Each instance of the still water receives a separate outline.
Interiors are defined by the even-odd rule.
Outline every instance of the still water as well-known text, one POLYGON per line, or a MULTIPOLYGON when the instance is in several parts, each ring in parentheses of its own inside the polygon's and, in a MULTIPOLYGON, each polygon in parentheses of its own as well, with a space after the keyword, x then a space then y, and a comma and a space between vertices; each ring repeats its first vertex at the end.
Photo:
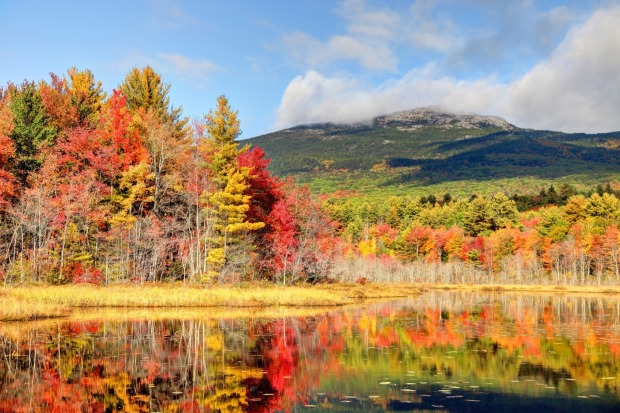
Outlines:
POLYGON ((30 324, 0 323, 0 412, 268 412, 345 411, 374 412, 418 411, 451 412, 620 412, 620 299, 567 296, 430 292, 417 298, 343 309, 305 317, 263 318, 247 316, 230 319, 205 316, 191 319, 121 318, 103 321, 58 321, 30 324))

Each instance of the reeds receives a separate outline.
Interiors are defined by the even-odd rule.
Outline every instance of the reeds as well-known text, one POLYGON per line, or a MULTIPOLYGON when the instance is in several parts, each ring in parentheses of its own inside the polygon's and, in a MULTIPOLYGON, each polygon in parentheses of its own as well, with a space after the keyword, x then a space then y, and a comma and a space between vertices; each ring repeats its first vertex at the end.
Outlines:
POLYGON ((230 308, 297 307, 333 307, 356 303, 369 299, 407 296, 420 292, 416 287, 398 285, 368 286, 345 284, 331 284, 319 286, 288 286, 264 285, 243 287, 229 286, 192 286, 181 284, 123 285, 98 286, 79 284, 80 285, 5 287, 0 290, 0 321, 19 320, 29 320, 67 315, 75 309, 102 308, 207 308, 211 307, 230 308))

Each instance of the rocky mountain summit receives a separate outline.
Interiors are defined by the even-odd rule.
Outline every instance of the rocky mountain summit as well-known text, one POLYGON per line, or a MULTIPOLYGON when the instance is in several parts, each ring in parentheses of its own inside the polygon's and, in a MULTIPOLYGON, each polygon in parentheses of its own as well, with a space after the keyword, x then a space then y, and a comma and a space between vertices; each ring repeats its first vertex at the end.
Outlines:
POLYGON ((486 116, 469 113, 451 113, 435 107, 423 107, 414 109, 377 117, 373 120, 375 125, 381 127, 394 127, 400 130, 414 130, 429 126, 436 126, 447 129, 457 128, 468 129, 494 127, 492 128, 513 129, 516 127, 500 117, 494 116, 486 116))

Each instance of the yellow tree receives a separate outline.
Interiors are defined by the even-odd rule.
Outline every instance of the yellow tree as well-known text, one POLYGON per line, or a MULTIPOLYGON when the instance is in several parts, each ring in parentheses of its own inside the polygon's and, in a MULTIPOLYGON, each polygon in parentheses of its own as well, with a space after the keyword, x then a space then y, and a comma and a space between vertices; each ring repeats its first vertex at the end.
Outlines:
POLYGON ((250 196, 244 194, 248 186, 247 179, 249 175, 249 168, 240 167, 238 161, 238 155, 243 151, 247 150, 247 146, 240 150, 236 140, 240 133, 239 122, 236 111, 232 110, 226 97, 222 95, 218 97, 216 109, 209 112, 205 117, 205 126, 206 138, 201 142, 200 149, 208 153, 209 167, 214 185, 214 191, 207 196, 208 200, 207 207, 213 222, 213 235, 211 239, 212 246, 206 258, 208 271, 207 275, 210 279, 219 275, 221 280, 229 275, 236 275, 237 269, 243 269, 249 261, 249 252, 250 246, 244 239, 247 234, 265 226, 263 222, 247 222, 246 214, 250 207, 250 196), (230 270, 232 274, 225 274, 230 270))
POLYGON ((140 110, 153 113, 161 124, 170 124, 172 127, 172 134, 176 137, 187 135, 188 131, 187 123, 188 119, 182 117, 182 108, 176 108, 170 105, 170 99, 168 95, 171 84, 164 83, 160 75, 153 70, 149 65, 141 69, 133 68, 127 75, 124 81, 119 87, 126 98, 128 108, 133 111, 140 110))
POLYGON ((89 126, 96 126, 99 121, 100 113, 104 99, 106 98, 106 93, 102 90, 102 81, 96 81, 92 72, 88 69, 80 71, 75 66, 67 70, 68 79, 68 87, 70 96, 71 104, 77 108, 78 115, 80 123, 86 122, 89 126))

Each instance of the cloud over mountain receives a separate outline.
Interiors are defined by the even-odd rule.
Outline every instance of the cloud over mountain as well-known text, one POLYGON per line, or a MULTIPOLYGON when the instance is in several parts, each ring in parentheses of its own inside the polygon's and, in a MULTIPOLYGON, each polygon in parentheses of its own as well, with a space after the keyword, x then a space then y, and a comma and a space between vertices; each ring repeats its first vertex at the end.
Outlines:
MULTIPOLYGON (((440 63, 431 61, 407 71, 401 76, 388 77, 376 85, 366 77, 310 69, 294 78, 287 87, 277 110, 276 128, 283 128, 297 124, 330 121, 335 122, 354 122, 366 120, 378 115, 428 105, 439 105, 451 110, 498 115, 519 126, 566 131, 600 132, 620 129, 620 60, 617 46, 620 42, 620 6, 613 5, 598 10, 581 23, 573 27, 555 49, 521 75, 508 79, 501 79, 491 72, 462 79, 443 71, 440 63)), ((568 10, 555 10, 544 17, 549 22, 558 25, 568 20, 568 10)))

